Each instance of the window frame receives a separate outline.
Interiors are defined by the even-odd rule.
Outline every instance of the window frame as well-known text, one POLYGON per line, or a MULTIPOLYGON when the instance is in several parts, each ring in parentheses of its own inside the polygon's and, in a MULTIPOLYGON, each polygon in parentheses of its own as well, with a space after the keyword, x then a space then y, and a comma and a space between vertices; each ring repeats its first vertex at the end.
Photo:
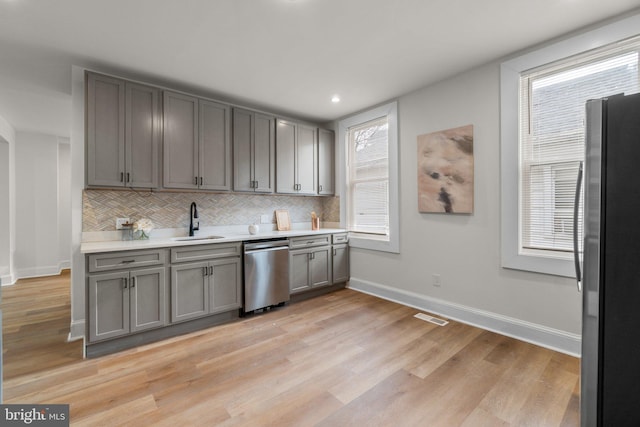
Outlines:
POLYGON ((575 278, 573 258, 570 253, 565 259, 542 253, 538 254, 524 253, 520 250, 519 190, 520 145, 519 140, 519 102, 520 76, 522 72, 532 69, 620 41, 637 35, 640 27, 640 13, 562 40, 503 62, 500 67, 501 171, 501 267, 575 278))
POLYGON ((389 235, 370 234, 354 232, 349 233, 351 247, 395 253, 400 253, 399 222, 399 189, 398 166, 398 125, 397 100, 342 119, 338 123, 338 145, 339 183, 339 195, 341 200, 340 207, 340 219, 343 226, 349 229, 348 207, 349 199, 348 194, 349 178, 347 172, 347 167, 349 143, 347 135, 349 128, 386 116, 388 123, 388 148, 389 182, 388 186, 389 192, 389 235))

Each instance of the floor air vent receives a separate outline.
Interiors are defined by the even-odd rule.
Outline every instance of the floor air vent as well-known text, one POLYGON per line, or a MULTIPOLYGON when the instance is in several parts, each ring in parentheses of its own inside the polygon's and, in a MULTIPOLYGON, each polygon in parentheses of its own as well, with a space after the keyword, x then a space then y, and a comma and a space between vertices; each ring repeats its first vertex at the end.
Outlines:
POLYGON ((418 313, 413 316, 419 319, 433 323, 440 326, 444 326, 448 324, 449 322, 445 320, 437 318, 427 315, 423 313, 418 313))

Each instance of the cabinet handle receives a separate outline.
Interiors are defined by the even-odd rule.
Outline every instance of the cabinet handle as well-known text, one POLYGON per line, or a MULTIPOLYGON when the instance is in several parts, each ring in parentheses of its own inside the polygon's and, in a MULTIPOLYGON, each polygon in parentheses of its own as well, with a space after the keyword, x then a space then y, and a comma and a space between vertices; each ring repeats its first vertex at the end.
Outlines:
POLYGON ((337 249, 333 249, 333 256, 336 256, 337 254, 337 249))
POLYGON ((128 279, 127 278, 123 278, 124 289, 127 289, 128 286, 127 285, 128 279))
POLYGON ((319 191, 322 192, 323 190, 323 186, 321 185, 319 185, 319 191))
POLYGON ((126 181, 127 183, 130 182, 130 174, 128 171, 126 174, 126 181))
POLYGON ((208 267, 204 266, 206 267, 203 267, 203 272, 204 276, 207 276, 208 274, 208 267))
POLYGON ((202 187, 203 183, 203 177, 200 177, 200 184, 202 187))
POLYGON ((310 245, 314 243, 314 241, 307 241, 307 244, 310 245))
POLYGON ((124 264, 128 264, 133 263, 136 261, 134 260, 124 260, 120 263, 124 264))
POLYGON ((129 287, 134 288, 136 284, 136 278, 134 275, 131 279, 131 286, 129 287))
POLYGON ((255 182, 254 180, 254 187, 252 188, 258 188, 259 186, 257 179, 255 182))
POLYGON ((198 183, 198 177, 196 177, 198 176, 194 177, 194 185, 196 185, 197 187, 198 183))
POLYGON ((213 275, 213 266, 210 266, 209 269, 209 275, 213 275))
POLYGON ((120 172, 120 182, 124 182, 124 173, 122 172, 120 172))

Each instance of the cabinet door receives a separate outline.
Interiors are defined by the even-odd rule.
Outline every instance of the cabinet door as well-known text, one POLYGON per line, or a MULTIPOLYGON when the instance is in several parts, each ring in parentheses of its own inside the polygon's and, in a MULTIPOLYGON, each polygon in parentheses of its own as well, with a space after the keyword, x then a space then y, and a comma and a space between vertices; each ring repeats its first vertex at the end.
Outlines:
POLYGON ((129 292, 130 296, 130 330, 133 332, 163 326, 167 323, 167 310, 165 268, 163 267, 131 271, 130 276, 129 292))
POLYGON ((297 124, 282 120, 278 120, 276 134, 276 192, 281 193, 297 193, 298 189, 296 178, 296 173, 295 169, 296 163, 296 152, 297 124))
POLYGON ((216 103, 210 101, 200 100, 199 105, 199 168, 201 180, 200 189, 217 190, 231 190, 231 147, 230 124, 230 106, 216 103))
POLYGON ((89 73, 87 77, 87 182, 88 186, 123 186, 125 175, 125 83, 121 80, 89 73))
POLYGON ((213 314, 240 308, 242 304, 242 294, 241 265, 240 258, 234 257, 220 260, 210 261, 209 292, 209 313, 213 314))
POLYGON ((330 256, 331 250, 330 246, 313 250, 310 255, 310 279, 309 279, 311 287, 317 287, 331 284, 331 265, 332 257, 330 256))
POLYGON ((254 191, 265 193, 272 193, 275 189, 275 151, 276 147, 275 130, 275 119, 272 117, 256 113, 255 112, 254 119, 253 163, 253 178, 255 182, 254 191))
POLYGON ((290 251, 290 292, 293 293, 304 291, 311 288, 309 281, 310 273, 309 275, 310 261, 310 252, 306 250, 300 250, 296 251, 290 251))
POLYGON ((201 317, 207 315, 209 310, 208 262, 200 262, 198 263, 190 263, 171 267, 171 321, 176 322, 201 317))
POLYGON ((296 146, 296 162, 295 166, 298 188, 297 192, 300 194, 307 194, 312 195, 316 194, 317 190, 317 129, 315 128, 303 125, 298 125, 298 134, 296 146))
POLYGON ((333 131, 323 129, 319 129, 318 136, 318 194, 323 195, 333 195, 335 191, 334 183, 335 179, 335 171, 334 167, 335 163, 335 137, 333 131))
POLYGON ((332 283, 339 283, 347 281, 350 277, 349 254, 349 246, 345 244, 343 245, 337 245, 333 246, 332 277, 332 283))
POLYGON ((163 183, 166 188, 184 188, 189 189, 198 188, 199 181, 198 160, 198 102, 197 98, 166 91, 163 93, 164 109, 164 154, 163 183))
POLYGON ((129 282, 129 271, 91 275, 88 277, 89 295, 89 340, 93 342, 129 334, 129 294, 128 290, 129 282))
POLYGON ((235 191, 254 191, 253 184, 254 180, 253 175, 254 170, 252 149, 253 141, 253 127, 254 118, 253 113, 243 110, 233 109, 233 148, 234 170, 234 176, 233 187, 235 191))
POLYGON ((158 89, 131 83, 126 83, 126 102, 125 106, 126 116, 126 134, 125 138, 126 155, 125 186, 138 187, 156 188, 158 184, 158 173, 160 124, 159 103, 160 93, 158 89))

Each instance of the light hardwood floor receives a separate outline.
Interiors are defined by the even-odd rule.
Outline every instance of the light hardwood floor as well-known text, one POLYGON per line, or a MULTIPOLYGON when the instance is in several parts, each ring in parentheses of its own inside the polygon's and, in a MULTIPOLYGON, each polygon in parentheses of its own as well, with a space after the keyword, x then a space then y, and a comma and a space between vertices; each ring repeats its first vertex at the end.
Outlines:
POLYGON ((456 322, 440 327, 413 317, 417 310, 350 290, 343 290, 231 323, 96 359, 82 360, 80 343, 64 343, 69 319, 69 276, 28 280, 3 290, 5 381, 5 403, 70 403, 72 425, 269 426, 578 426, 579 359, 456 322))

